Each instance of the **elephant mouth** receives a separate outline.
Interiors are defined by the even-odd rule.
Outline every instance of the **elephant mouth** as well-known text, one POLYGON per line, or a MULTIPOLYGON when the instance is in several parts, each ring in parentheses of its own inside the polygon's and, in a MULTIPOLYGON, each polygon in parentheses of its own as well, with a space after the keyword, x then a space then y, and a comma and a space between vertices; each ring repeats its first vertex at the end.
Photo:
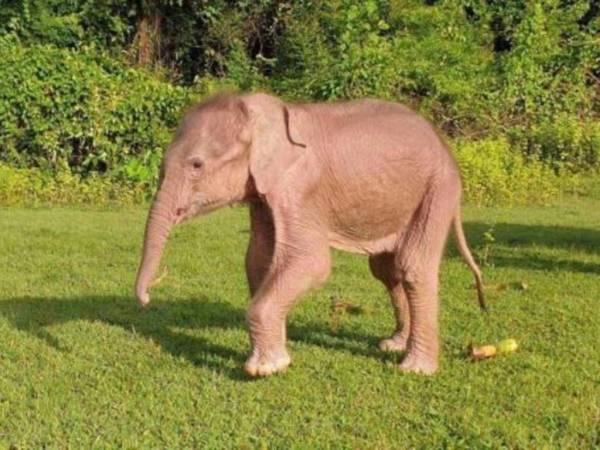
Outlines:
POLYGON ((203 209, 204 208, 208 208, 215 205, 220 203, 220 201, 216 200, 204 200, 199 203, 199 208, 203 209))
POLYGON ((198 215, 203 215, 211 212, 219 208, 222 204, 222 202, 218 200, 202 200, 197 202, 196 202, 189 206, 188 207, 180 208, 177 211, 175 219, 174 224, 177 225, 198 215))
POLYGON ((211 212, 219 208, 223 205, 223 202, 218 200, 207 200, 203 201, 198 204, 196 214, 206 214, 211 212))

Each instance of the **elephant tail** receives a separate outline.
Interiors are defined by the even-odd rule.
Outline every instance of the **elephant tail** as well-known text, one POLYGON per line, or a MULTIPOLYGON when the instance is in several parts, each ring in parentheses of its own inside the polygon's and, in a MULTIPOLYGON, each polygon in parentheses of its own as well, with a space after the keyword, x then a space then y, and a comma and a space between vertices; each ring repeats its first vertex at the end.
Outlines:
POLYGON ((481 271, 474 259, 468 246, 463 229, 460 209, 458 209, 453 221, 453 227, 455 235, 457 247, 462 257, 471 270, 474 275, 478 298, 480 308, 484 311, 487 311, 487 307, 484 296, 483 289, 483 284, 481 271))

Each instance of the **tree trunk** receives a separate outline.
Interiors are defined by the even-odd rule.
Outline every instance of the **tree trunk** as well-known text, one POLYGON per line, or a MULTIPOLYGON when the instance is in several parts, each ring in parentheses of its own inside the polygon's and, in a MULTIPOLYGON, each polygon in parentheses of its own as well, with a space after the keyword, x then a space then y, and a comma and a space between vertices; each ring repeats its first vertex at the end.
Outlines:
POLYGON ((134 47, 136 51, 136 58, 139 65, 146 67, 152 67, 160 63, 161 55, 161 34, 162 16, 157 2, 150 2, 145 4, 140 10, 138 21, 136 34, 134 40, 134 47))

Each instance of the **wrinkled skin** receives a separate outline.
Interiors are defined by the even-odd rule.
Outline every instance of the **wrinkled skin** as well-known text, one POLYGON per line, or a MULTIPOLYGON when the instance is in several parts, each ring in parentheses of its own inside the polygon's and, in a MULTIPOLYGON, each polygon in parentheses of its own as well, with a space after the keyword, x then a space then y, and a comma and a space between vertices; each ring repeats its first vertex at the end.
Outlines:
POLYGON ((244 202, 250 206, 251 235, 246 257, 246 270, 252 300, 247 314, 252 350, 244 369, 250 376, 265 376, 285 369, 291 363, 286 348, 286 316, 297 299, 308 290, 325 282, 331 271, 330 247, 368 255, 372 274, 385 285, 389 293, 397 324, 394 334, 380 343, 382 351, 407 351, 400 369, 432 375, 438 368, 438 271, 449 229, 453 224, 459 249, 474 273, 482 306, 480 273, 466 245, 459 214, 461 184, 457 167, 443 142, 429 123, 412 111, 398 104, 369 100, 335 104, 285 104, 276 98, 261 93, 240 96, 219 96, 197 106, 187 113, 163 161, 160 187, 148 217, 143 254, 136 285, 136 293, 142 307, 149 303, 148 288, 157 268, 164 243, 172 227, 190 218, 230 204, 244 202))

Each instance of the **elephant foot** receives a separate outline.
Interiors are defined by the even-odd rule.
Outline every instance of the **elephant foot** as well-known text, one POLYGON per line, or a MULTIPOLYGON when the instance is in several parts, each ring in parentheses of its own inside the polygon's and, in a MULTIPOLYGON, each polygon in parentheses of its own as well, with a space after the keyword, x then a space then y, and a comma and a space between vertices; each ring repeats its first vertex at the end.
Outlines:
POLYGON ((434 374, 438 370, 438 365, 437 360, 422 354, 415 353, 409 352, 400 364, 399 367, 402 371, 407 372, 420 373, 418 374, 430 375, 434 374))
POLYGON ((255 349, 250 357, 249 357, 244 366, 244 370, 250 377, 262 377, 271 375, 279 372, 283 372, 291 364, 291 359, 286 350, 275 353, 265 354, 255 349))
POLYGON ((407 338, 400 335, 395 335, 390 338, 381 340, 378 345, 380 350, 386 352, 401 352, 406 350, 407 346, 407 338))

